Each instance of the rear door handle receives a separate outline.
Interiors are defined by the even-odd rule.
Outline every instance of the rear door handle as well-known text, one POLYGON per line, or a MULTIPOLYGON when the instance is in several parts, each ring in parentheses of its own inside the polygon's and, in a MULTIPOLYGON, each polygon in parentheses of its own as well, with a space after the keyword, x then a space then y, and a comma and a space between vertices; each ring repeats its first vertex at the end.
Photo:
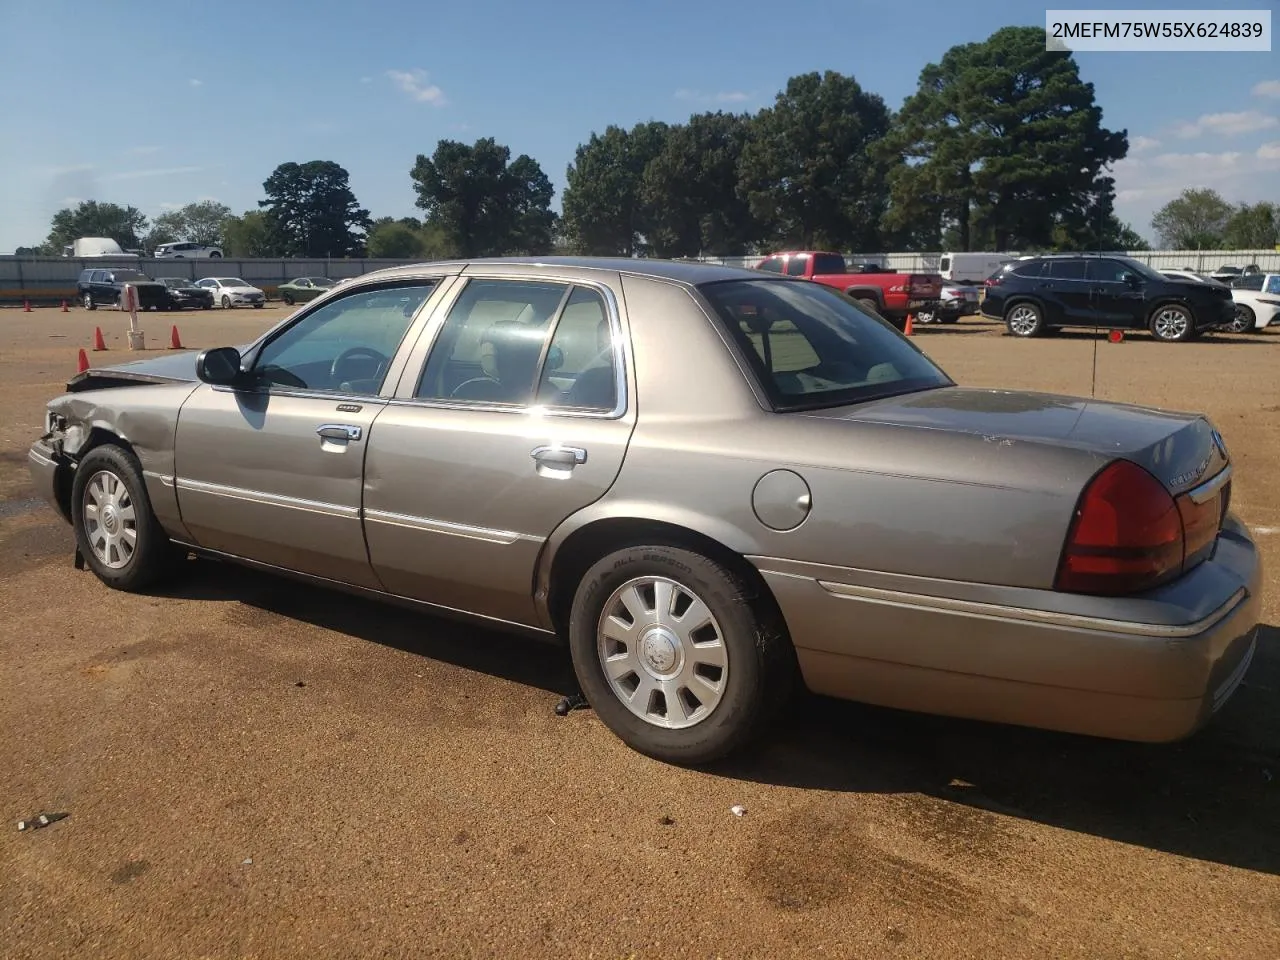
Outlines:
POLYGON ((342 441, 357 441, 361 439, 362 431, 361 426, 341 424, 325 424, 318 427, 316 431, 317 435, 324 439, 342 441))
POLYGON ((572 469, 575 466, 587 462, 587 451, 582 448, 543 445, 536 448, 530 453, 534 460, 543 465, 572 469))

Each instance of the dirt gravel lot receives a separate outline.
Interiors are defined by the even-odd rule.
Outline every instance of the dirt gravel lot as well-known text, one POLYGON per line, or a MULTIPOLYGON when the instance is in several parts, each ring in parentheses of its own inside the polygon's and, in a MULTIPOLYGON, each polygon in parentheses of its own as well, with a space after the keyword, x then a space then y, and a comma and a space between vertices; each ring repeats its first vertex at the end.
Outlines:
MULTIPOLYGON (((1280 952, 1280 332, 1169 346, 1141 337, 1097 345, 1097 396, 1210 413, 1237 459, 1236 510, 1255 529, 1269 566, 1262 644, 1247 682, 1211 727, 1181 745, 1148 748, 806 699, 755 756, 709 772, 679 771, 629 752, 587 710, 556 718, 554 703, 572 690, 569 664, 557 650, 199 560, 166 595, 125 596, 72 569, 70 530, 31 496, 25 451, 97 323, 106 331, 112 361, 127 359, 121 313, 0 310, 0 730, 0 954, 8 958, 563 957, 1184 957, 1275 958, 1280 952), (14 830, 16 820, 42 810, 70 811, 70 818, 29 834, 14 830)), ((971 319, 951 328, 920 330, 918 343, 961 382, 1089 394, 1091 335, 1020 342, 971 319)), ((175 320, 188 347, 244 342, 285 312, 273 310, 142 316, 150 348, 164 347, 175 320)))

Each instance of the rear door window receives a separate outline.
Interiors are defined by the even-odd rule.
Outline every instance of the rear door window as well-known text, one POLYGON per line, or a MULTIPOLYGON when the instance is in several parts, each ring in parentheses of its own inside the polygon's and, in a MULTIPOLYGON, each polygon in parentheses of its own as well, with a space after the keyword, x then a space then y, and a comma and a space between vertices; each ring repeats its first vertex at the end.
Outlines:
POLYGON ((1082 260, 1074 259, 1066 259, 1062 260, 1048 260, 1048 267, 1047 276, 1055 280, 1084 280, 1086 263, 1082 260))

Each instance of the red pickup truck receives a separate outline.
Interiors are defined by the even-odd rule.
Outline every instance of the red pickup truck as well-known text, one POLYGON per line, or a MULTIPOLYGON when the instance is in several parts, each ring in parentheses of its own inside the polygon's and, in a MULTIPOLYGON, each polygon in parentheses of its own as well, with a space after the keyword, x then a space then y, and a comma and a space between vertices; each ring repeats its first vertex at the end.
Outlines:
POLYGON ((877 265, 867 264, 852 268, 847 267, 842 254, 820 251, 790 251, 769 254, 754 269, 808 279, 840 290, 901 328, 906 316, 919 310, 935 309, 942 293, 943 279, 940 274, 895 272, 877 265))

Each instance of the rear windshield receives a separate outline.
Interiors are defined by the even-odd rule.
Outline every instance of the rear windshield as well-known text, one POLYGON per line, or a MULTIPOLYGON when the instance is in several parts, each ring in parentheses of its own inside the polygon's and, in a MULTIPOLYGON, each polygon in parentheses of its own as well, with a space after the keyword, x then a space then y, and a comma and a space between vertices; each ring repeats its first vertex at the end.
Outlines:
POLYGON ((818 253, 813 256, 813 275, 842 274, 846 272, 845 262, 843 256, 836 254, 828 254, 818 253))
POLYGON ((851 298, 826 286, 805 281, 738 280, 708 283, 698 288, 749 362, 755 376, 776 410, 800 410, 835 406, 951 385, 949 377, 887 323, 862 311, 851 298))

